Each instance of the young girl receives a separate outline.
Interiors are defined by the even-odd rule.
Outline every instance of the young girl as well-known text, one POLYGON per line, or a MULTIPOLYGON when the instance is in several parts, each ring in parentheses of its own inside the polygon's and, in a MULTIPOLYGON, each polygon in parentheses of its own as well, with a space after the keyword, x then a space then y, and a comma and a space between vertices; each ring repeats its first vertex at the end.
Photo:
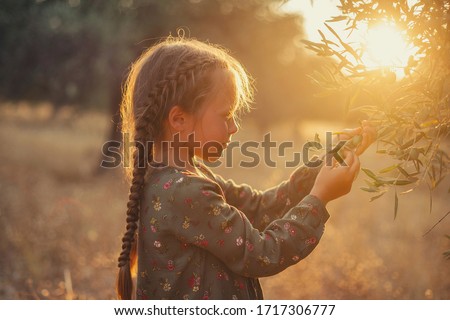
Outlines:
POLYGON ((131 271, 137 259, 137 299, 259 299, 263 297, 258 278, 276 274, 306 257, 317 245, 329 215, 325 207, 328 202, 349 192, 355 176, 359 169, 358 155, 371 143, 372 137, 366 126, 350 131, 347 138, 360 133, 364 140, 355 152, 345 152, 345 165, 322 166, 314 168, 301 167, 294 171, 289 180, 264 192, 256 191, 246 184, 238 185, 213 173, 196 159, 214 161, 219 157, 238 129, 236 119, 240 112, 247 110, 252 99, 252 91, 248 76, 239 63, 220 48, 194 40, 169 38, 145 52, 133 65, 126 84, 122 105, 123 131, 134 136, 136 147, 134 154, 127 214, 127 226, 119 259, 117 290, 119 299, 131 299, 133 293, 131 271))

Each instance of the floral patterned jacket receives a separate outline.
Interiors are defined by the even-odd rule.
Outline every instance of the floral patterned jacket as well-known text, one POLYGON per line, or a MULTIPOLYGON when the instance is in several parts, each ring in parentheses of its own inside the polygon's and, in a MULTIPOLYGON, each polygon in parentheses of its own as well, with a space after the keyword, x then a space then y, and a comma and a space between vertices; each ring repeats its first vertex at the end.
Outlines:
POLYGON ((289 180, 263 192, 254 190, 246 184, 240 185, 214 174, 204 166, 199 166, 208 179, 173 167, 166 167, 154 169, 145 187, 138 233, 138 267, 136 299, 263 299, 263 294, 257 278, 276 274, 306 257, 317 245, 323 233, 329 214, 319 199, 309 194, 320 168, 301 167, 294 171, 289 180))

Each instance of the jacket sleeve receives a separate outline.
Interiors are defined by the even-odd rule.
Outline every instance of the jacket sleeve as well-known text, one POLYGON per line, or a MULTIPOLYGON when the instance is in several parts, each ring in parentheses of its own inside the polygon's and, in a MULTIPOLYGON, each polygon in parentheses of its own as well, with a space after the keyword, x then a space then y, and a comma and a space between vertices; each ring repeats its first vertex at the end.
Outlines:
POLYGON ((185 178, 186 185, 179 184, 173 189, 172 206, 173 211, 185 216, 183 217, 173 217, 173 222, 168 216, 165 225, 166 231, 171 233, 182 242, 200 247, 208 251, 222 261, 235 273, 249 277, 257 277, 274 275, 304 258, 316 247, 324 231, 324 223, 329 219, 329 214, 319 199, 309 194, 292 207, 280 218, 273 221, 262 231, 257 230, 243 213, 235 207, 226 203, 219 185, 209 180, 195 176, 185 178))
POLYGON ((244 213, 256 228, 263 230, 269 223, 275 219, 280 218, 290 209, 305 197, 311 191, 317 175, 321 167, 310 168, 303 165, 292 173, 289 180, 283 182, 277 186, 263 191, 256 190, 246 184, 237 185, 233 180, 224 180, 220 175, 214 175, 224 194, 227 203, 237 208, 244 213))

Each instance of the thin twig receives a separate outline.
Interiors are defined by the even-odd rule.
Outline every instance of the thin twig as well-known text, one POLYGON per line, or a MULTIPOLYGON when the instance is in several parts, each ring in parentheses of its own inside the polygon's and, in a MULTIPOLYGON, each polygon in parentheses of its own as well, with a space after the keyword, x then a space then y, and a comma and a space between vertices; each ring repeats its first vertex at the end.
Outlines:
POLYGON ((425 236, 429 233, 443 220, 450 214, 450 211, 449 211, 443 216, 445 217, 443 217, 436 223, 424 234, 422 235, 425 236))
POLYGON ((72 283, 71 274, 70 270, 68 268, 64 268, 64 280, 66 292, 66 300, 72 300, 74 299, 74 295, 72 283))

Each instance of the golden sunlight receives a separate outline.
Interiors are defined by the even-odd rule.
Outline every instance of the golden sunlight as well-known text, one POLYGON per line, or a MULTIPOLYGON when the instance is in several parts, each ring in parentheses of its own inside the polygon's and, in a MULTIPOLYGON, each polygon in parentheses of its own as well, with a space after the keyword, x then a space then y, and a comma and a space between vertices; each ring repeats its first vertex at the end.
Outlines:
POLYGON ((363 39, 363 47, 365 50, 364 62, 367 67, 379 67, 402 68, 406 66, 409 56, 414 53, 412 48, 408 46, 400 30, 391 25, 381 24, 368 29, 364 38, 363 39))
MULTIPOLYGON (((408 62, 409 57, 415 55, 417 49, 407 43, 404 35, 400 29, 393 25, 388 23, 381 23, 368 27, 368 25, 363 23, 359 24, 357 29, 351 31, 345 30, 347 26, 345 21, 340 21, 330 24, 333 28, 345 42, 352 45, 356 49, 362 48, 363 53, 361 58, 364 65, 369 68, 388 68, 396 74, 397 78, 401 78, 405 76, 404 69, 408 62)), ((296 0, 288 0, 279 10, 289 12, 297 12, 301 13, 304 19, 303 26, 306 39, 316 42, 321 42, 321 37, 318 31, 320 29, 326 33, 324 26, 324 22, 334 16, 339 16, 341 13, 337 7, 339 0, 316 0, 312 1, 296 0)), ((418 0, 407 0, 408 6, 412 6, 418 0)))

